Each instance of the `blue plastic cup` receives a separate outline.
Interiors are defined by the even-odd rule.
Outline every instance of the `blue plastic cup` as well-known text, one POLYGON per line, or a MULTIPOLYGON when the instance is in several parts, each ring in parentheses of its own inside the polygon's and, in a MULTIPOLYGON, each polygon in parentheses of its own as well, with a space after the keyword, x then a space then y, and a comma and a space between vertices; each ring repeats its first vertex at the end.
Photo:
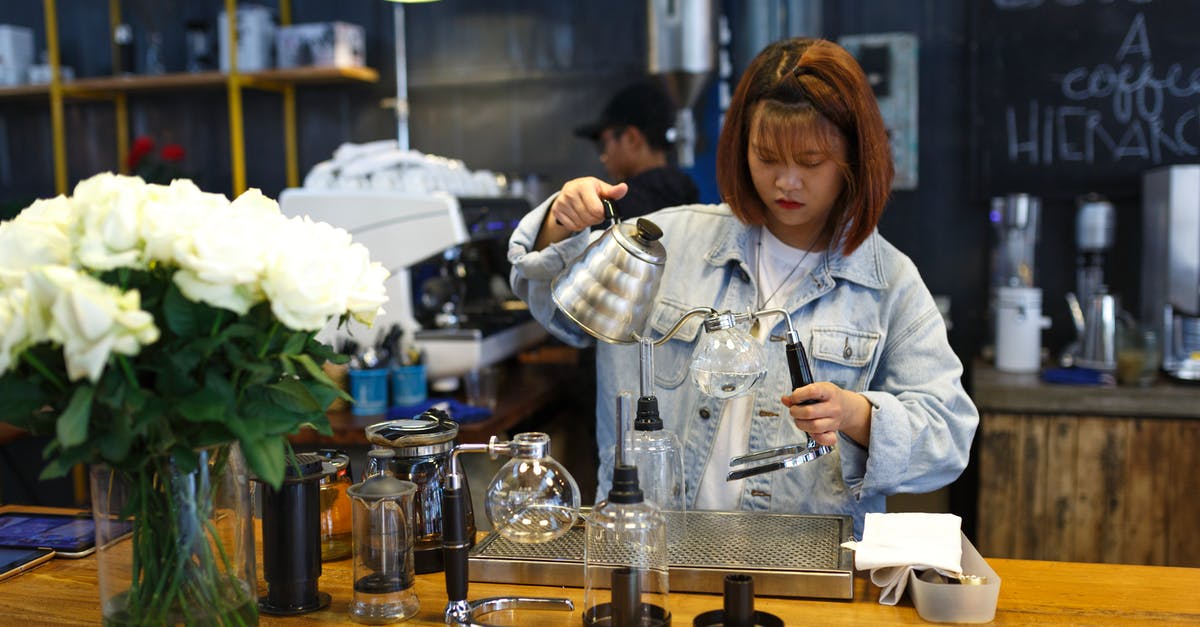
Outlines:
POLYGON ((351 413, 356 416, 372 416, 386 414, 388 407, 388 369, 350 369, 349 374, 350 389, 354 400, 351 413))
POLYGON ((427 400, 427 381, 426 368, 422 363, 417 365, 399 366, 393 367, 390 372, 391 380, 391 397, 393 406, 412 406, 427 400))

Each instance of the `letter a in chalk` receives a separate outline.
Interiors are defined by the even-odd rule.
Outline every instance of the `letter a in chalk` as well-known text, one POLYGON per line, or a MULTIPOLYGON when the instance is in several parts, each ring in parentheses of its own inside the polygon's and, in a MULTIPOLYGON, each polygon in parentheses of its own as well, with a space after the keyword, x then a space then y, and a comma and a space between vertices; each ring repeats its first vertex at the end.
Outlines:
POLYGON ((1141 54, 1148 62, 1151 58, 1151 47, 1143 14, 1139 12, 1135 17, 1117 53, 1116 58, 1118 62, 1123 62, 1126 56, 1135 53, 1141 54))

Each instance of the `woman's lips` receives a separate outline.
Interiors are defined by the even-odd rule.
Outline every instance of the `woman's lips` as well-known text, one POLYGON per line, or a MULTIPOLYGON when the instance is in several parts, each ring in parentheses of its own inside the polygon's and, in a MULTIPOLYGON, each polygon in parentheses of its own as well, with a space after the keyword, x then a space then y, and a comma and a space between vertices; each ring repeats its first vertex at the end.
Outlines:
POLYGON ((789 200, 785 199, 776 199, 776 205, 783 209, 795 210, 804 207, 804 203, 789 200))

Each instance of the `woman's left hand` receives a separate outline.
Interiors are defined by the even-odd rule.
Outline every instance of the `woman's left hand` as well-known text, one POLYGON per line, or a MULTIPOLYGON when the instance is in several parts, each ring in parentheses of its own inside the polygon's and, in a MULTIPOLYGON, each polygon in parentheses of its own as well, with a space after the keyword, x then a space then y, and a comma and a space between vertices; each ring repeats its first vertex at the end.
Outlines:
POLYGON ((835 445, 839 431, 865 447, 869 444, 871 409, 871 403, 860 394, 845 390, 830 382, 816 382, 794 390, 780 399, 789 409, 789 413, 798 428, 809 433, 818 444, 829 446, 835 445))

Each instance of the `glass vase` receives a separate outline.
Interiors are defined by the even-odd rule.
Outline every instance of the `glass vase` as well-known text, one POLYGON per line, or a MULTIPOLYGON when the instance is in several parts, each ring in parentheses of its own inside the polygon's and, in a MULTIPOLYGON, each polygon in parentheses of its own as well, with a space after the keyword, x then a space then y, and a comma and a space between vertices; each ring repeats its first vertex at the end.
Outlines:
POLYGON ((93 514, 96 524, 98 582, 104 625, 254 625, 258 623, 253 517, 246 465, 239 446, 235 442, 201 449, 192 456, 171 455, 151 458, 137 471, 118 470, 106 465, 94 465, 90 472, 93 514))

